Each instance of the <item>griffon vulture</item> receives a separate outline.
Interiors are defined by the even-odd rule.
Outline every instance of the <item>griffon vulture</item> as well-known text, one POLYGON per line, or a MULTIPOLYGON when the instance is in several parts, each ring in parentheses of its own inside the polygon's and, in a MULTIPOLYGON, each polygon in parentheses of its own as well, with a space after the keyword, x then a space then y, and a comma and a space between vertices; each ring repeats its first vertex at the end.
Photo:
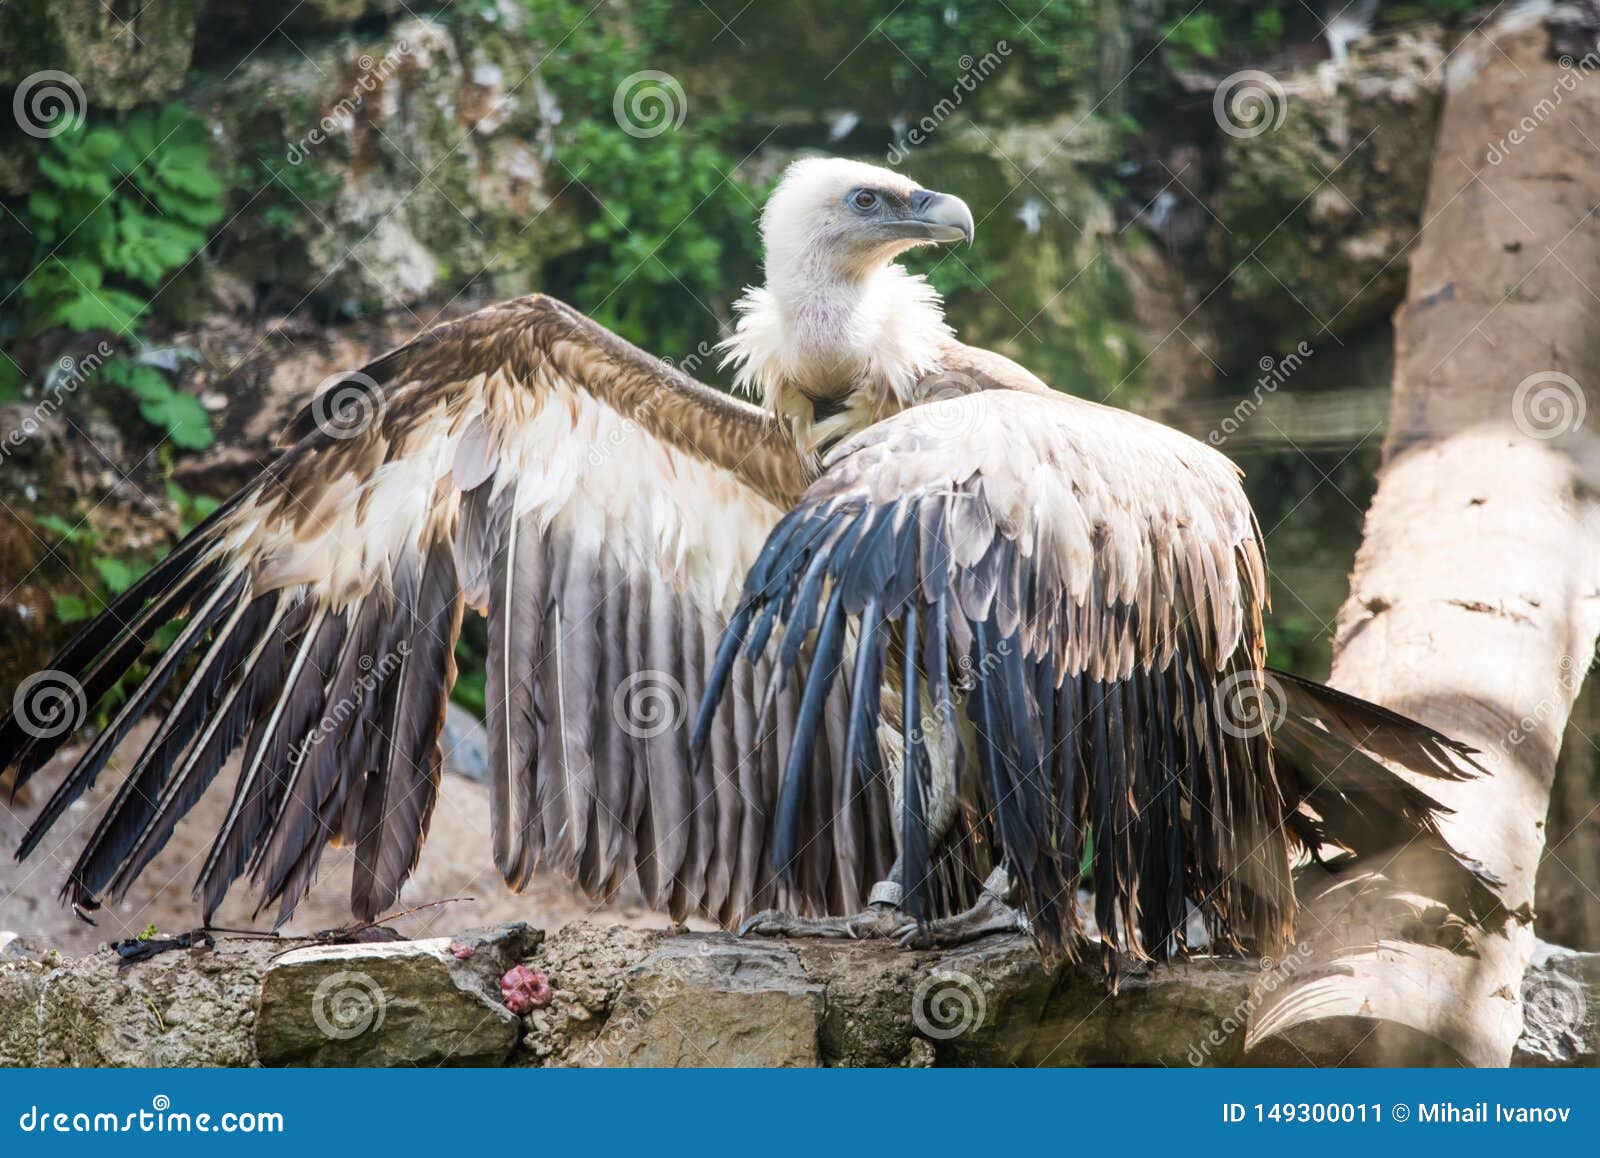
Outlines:
POLYGON ((746 293, 725 352, 753 406, 698 383, 557 301, 535 294, 433 328, 318 395, 286 431, 283 453, 66 646, 48 672, 25 681, 0 729, 0 764, 27 781, 136 661, 150 669, 48 799, 19 850, 23 857, 102 772, 135 721, 164 698, 165 712, 71 867, 62 895, 82 912, 123 894, 241 745, 231 805, 193 887, 207 920, 241 875, 287 920, 332 842, 355 846, 352 910, 367 919, 390 907, 417 861, 441 774, 439 739, 464 606, 487 614, 494 859, 513 887, 548 865, 598 898, 635 879, 651 905, 761 932, 953 942, 997 928, 1029 927, 1047 950, 1073 950, 1080 884, 1090 889, 1105 950, 1156 958, 1182 949, 1191 906, 1221 944, 1275 952, 1293 933, 1295 863, 1421 841, 1464 878, 1479 872, 1441 841, 1435 801, 1382 763, 1441 778, 1472 775, 1467 749, 1387 710, 1263 667, 1266 572, 1258 528, 1230 461, 1158 423, 1059 393, 1007 358, 957 342, 933 290, 894 261, 912 247, 972 240, 968 206, 879 167, 815 158, 791 166, 762 214, 766 285, 746 293), (159 657, 151 640, 168 623, 182 624, 159 657))

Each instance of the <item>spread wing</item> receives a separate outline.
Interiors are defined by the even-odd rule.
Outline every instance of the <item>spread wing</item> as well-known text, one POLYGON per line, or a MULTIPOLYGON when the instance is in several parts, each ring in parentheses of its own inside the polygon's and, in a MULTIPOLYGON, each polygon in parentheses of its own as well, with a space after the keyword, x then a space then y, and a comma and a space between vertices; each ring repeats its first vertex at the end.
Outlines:
MULTIPOLYGON (((1182 945, 1189 903, 1197 904, 1219 942, 1273 951, 1293 930, 1292 861, 1328 836, 1301 804, 1323 803, 1322 817, 1387 809, 1419 831, 1432 827, 1432 801, 1364 755, 1346 776, 1318 768, 1313 780, 1276 757, 1269 731, 1287 711, 1298 727, 1295 742, 1314 758, 1333 747, 1347 755, 1361 745, 1346 726, 1364 720, 1359 701, 1320 699, 1309 716, 1298 714, 1310 693, 1270 678, 1262 669, 1265 572, 1258 530, 1232 463, 1180 433, 1125 413, 1045 392, 991 389, 911 408, 869 429, 830 454, 825 472, 773 532, 748 578, 722 656, 775 654, 781 670, 796 655, 795 640, 815 633, 815 658, 805 678, 807 699, 826 695, 846 624, 865 641, 853 657, 858 686, 885 668, 902 674, 897 725, 904 738, 901 838, 912 893, 921 881, 930 772, 925 739, 943 733, 948 752, 964 731, 972 758, 958 762, 958 789, 1018 880, 1037 934, 1049 947, 1072 949, 1079 884, 1092 886, 1101 935, 1111 947, 1159 957, 1182 945)), ((1448 742, 1394 717, 1375 722, 1380 746, 1420 745, 1453 769, 1448 742)), ((878 696, 855 696, 847 726, 849 736, 871 735, 881 717, 878 696)), ((782 803, 810 772, 802 761, 786 768, 778 815, 778 844, 792 818, 782 803)), ((871 746, 849 745, 855 766, 871 767, 871 746)))
POLYGON ((494 858, 514 886, 547 863, 601 895, 636 873, 649 902, 680 916, 694 911, 730 919, 760 903, 814 909, 850 900, 881 873, 886 840, 861 834, 887 806, 866 792, 824 826, 790 892, 773 882, 765 853, 776 762, 759 737, 792 726, 793 697, 760 703, 761 664, 741 665, 731 676, 736 702, 713 737, 714 760, 691 769, 683 718, 762 539, 803 488, 805 468, 770 419, 646 355, 559 302, 532 296, 435 328, 323 392, 287 431, 285 453, 69 644, 45 676, 25 683, 0 730, 0 770, 15 763, 23 781, 45 763, 136 661, 150 671, 45 804, 19 852, 25 856, 102 771, 136 720, 157 704, 170 705, 72 867, 63 895, 85 909, 123 893, 242 744, 231 806, 194 886, 208 919, 234 880, 247 873, 285 920, 308 887, 330 841, 356 846, 352 909, 368 919, 390 906, 417 859, 440 776, 439 736, 464 604, 487 611, 494 858), (181 624, 171 645, 154 657, 153 639, 167 624, 181 624))

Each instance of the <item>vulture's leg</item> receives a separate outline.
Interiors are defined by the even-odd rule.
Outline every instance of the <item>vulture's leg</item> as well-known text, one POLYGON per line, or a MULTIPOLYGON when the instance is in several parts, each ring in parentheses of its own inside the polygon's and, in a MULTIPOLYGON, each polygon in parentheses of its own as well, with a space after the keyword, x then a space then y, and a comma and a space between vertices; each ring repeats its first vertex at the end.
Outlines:
POLYGON ((968 910, 950 917, 921 922, 906 920, 894 933, 904 946, 921 948, 961 945, 995 933, 1026 932, 1029 926, 1025 914, 1008 903, 1014 898, 1014 883, 1003 866, 994 869, 986 881, 976 903, 968 910))
MULTIPOLYGON (((900 936, 908 924, 916 926, 916 919, 899 907, 905 892, 903 858, 898 855, 886 878, 871 886, 868 908, 859 913, 842 916, 806 917, 769 909, 747 919, 738 929, 738 936, 801 937, 866 939, 900 936)), ((927 820, 930 847, 937 849, 953 825, 957 812, 952 761, 945 756, 936 735, 925 738, 935 771, 931 778, 927 820)), ((879 746, 885 769, 898 768, 902 752, 898 705, 885 693, 885 719, 879 730, 879 746)), ((899 814, 901 803, 901 781, 899 775, 889 775, 891 803, 895 815, 899 814)), ((895 830, 897 842, 900 836, 898 825, 895 830)))
POLYGON ((842 939, 888 938, 894 934, 911 918, 897 906, 903 893, 901 884, 894 880, 884 880, 874 885, 869 896, 868 908, 859 913, 843 916, 806 917, 775 910, 766 910, 746 920, 738 930, 738 936, 799 937, 842 939))

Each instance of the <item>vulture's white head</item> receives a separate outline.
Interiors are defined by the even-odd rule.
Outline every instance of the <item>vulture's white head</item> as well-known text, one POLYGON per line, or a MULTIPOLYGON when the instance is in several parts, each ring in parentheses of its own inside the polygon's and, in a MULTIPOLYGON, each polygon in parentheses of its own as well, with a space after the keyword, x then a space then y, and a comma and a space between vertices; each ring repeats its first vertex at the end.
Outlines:
POLYGON ((836 280, 848 282, 868 279, 902 253, 917 246, 972 240, 975 225, 969 208, 957 197, 920 188, 915 182, 890 170, 840 158, 807 158, 791 164, 763 210, 761 224, 768 288, 836 280))
POLYGON ((741 315, 735 334, 725 343, 738 385, 760 395, 771 410, 808 430, 804 441, 813 443, 869 422, 906 401, 915 382, 938 364, 940 345, 951 337, 936 292, 919 276, 908 274, 894 259, 914 247, 973 240, 972 212, 959 198, 925 189, 899 173, 856 161, 834 158, 808 158, 791 163, 764 209, 761 220, 766 284, 748 291, 737 305, 741 315))

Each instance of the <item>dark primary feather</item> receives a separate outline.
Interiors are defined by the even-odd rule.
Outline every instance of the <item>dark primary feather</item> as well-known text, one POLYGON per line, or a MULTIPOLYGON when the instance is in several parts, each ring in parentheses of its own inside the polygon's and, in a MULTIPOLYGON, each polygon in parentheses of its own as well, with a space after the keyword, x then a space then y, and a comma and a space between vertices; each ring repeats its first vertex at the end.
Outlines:
MULTIPOLYGON (((824 475, 773 531, 749 577, 719 654, 773 662, 775 683, 811 654, 785 778, 773 868, 793 876, 790 816, 816 773, 807 758, 826 684, 849 672, 848 748, 853 758, 882 722, 882 698, 874 693, 886 655, 898 658, 901 832, 909 909, 916 910, 927 871, 925 804, 934 788, 929 732, 940 735, 952 766, 941 769, 1017 880, 1036 935, 1049 951, 1075 950, 1080 866, 1089 859, 1097 920, 1106 950, 1159 958, 1184 949, 1190 906, 1197 907, 1216 943, 1274 953, 1293 935, 1292 861, 1336 842, 1361 855, 1419 840, 1475 884, 1475 905, 1490 903, 1476 865, 1448 849, 1436 826, 1437 803, 1384 766, 1384 758, 1429 775, 1455 778, 1473 773, 1464 748, 1388 710, 1261 667, 1265 574, 1258 533, 1230 465, 1170 431, 1154 437, 1138 419, 1064 400, 1013 395, 988 399, 1009 442, 970 444, 933 403, 880 423, 835 452, 824 475), (960 755, 950 703, 962 709, 977 757, 977 776, 956 777, 960 755), (836 663, 841 615, 857 619, 854 662, 836 663)), ((718 663, 701 706, 697 736, 705 732, 726 680, 718 663)))
POLYGON ((403 882, 415 866, 434 804, 440 770, 439 738, 455 669, 453 650, 463 608, 453 556, 444 543, 434 543, 423 563, 407 635, 396 672, 385 682, 386 708, 376 729, 383 738, 382 755, 368 776, 353 881, 353 904, 358 915, 370 919, 393 905, 403 882))
MULTIPOLYGON (((692 770, 684 721, 628 734, 613 716, 613 692, 647 672, 696 700, 743 571, 780 511, 800 493, 807 468, 770 416, 691 380, 559 303, 535 295, 434 328, 340 382, 338 400, 317 399, 286 430, 284 454, 82 630, 54 662, 61 678, 83 688, 83 709, 94 710, 137 664, 149 671, 49 797, 21 847, 25 856, 107 768, 141 716, 165 708, 69 873, 64 894, 85 911, 124 893, 235 756, 228 812, 194 883, 207 919, 242 875, 288 920, 332 843, 355 846, 352 908, 365 919, 392 905, 415 866, 438 788, 440 726, 455 673, 452 652, 466 599, 487 611, 494 860, 517 888, 546 865, 602 897, 637 873, 655 904, 732 921, 779 890, 764 858, 779 775, 767 755, 799 706, 786 698, 758 716, 754 703, 708 729, 710 760, 692 770), (331 404, 376 420, 330 431, 317 419, 331 404), (156 656, 157 632, 176 622, 176 643, 156 656), (627 434, 625 454, 610 441, 607 423, 627 434)), ((883 868, 881 849, 834 843, 809 814, 801 821, 807 878, 786 897, 808 912, 863 891, 883 868)), ((22 783, 47 762, 88 718, 58 720, 42 707, 40 716, 0 720, 0 771, 16 767, 22 783)), ((851 803, 848 831, 859 832, 882 807, 880 785, 851 803)), ((737 655, 722 675, 753 697, 767 684, 737 655)))

